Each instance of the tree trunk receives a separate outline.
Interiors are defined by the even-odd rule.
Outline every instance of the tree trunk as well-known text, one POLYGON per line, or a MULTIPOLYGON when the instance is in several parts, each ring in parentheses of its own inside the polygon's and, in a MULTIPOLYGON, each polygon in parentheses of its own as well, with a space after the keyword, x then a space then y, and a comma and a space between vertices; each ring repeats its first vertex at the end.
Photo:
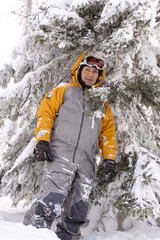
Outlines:
POLYGON ((28 33, 28 26, 29 28, 28 17, 31 15, 32 11, 32 0, 25 0, 24 15, 23 23, 23 27, 22 36, 29 34, 28 33))

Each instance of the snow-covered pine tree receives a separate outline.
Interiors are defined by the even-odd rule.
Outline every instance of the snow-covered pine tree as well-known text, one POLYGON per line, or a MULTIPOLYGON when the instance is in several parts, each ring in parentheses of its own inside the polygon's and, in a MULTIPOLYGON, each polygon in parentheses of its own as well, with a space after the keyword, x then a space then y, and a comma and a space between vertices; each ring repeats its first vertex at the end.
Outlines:
POLYGON ((103 190, 104 196, 100 195, 101 189, 96 190, 93 194, 97 201, 101 202, 103 211, 97 228, 107 229, 104 219, 115 219, 115 228, 119 223, 119 218, 124 219, 122 228, 127 228, 126 219, 141 219, 157 225, 160 208, 160 178, 158 172, 160 168, 160 129, 159 125, 160 109, 160 51, 159 32, 160 4, 158 0, 124 0, 118 1, 104 0, 65 0, 60 3, 50 0, 43 4, 37 12, 28 18, 28 33, 22 38, 13 53, 12 64, 6 67, 0 74, 3 89, 0 94, 1 119, 0 119, 1 131, 0 147, 1 153, 0 165, 1 183, 0 187, 2 195, 11 195, 14 205, 23 198, 28 202, 34 199, 39 191, 44 164, 35 162, 33 155, 33 149, 35 145, 34 131, 36 124, 36 113, 43 96, 61 81, 67 82, 71 80, 70 71, 76 59, 84 50, 93 49, 101 51, 105 58, 107 65, 106 81, 101 92, 96 93, 95 89, 90 91, 90 96, 94 101, 92 105, 97 108, 97 98, 103 100, 108 98, 114 113, 117 127, 118 147, 117 159, 119 172, 116 179, 103 190))
POLYGON ((101 218, 98 228, 107 229, 105 222, 105 218, 111 218, 116 215, 116 226, 119 224, 119 229, 130 227, 133 219, 140 219, 155 225, 159 224, 160 197, 159 195, 160 179, 157 173, 160 169, 160 151, 159 147, 160 141, 160 127, 159 123, 160 109, 160 86, 159 57, 159 35, 158 31, 159 27, 158 21, 159 17, 159 1, 108 1, 103 11, 101 20, 98 25, 102 32, 106 33, 102 42, 102 50, 108 57, 109 72, 107 78, 106 85, 108 87, 108 97, 114 110, 115 117, 117 124, 118 148, 118 160, 119 174, 115 182, 110 184, 106 190, 102 189, 95 191, 96 196, 104 193, 105 200, 102 204, 104 204, 101 218), (128 219, 124 221, 122 226, 122 219, 128 219), (130 224, 128 224, 129 220, 130 216, 130 224))

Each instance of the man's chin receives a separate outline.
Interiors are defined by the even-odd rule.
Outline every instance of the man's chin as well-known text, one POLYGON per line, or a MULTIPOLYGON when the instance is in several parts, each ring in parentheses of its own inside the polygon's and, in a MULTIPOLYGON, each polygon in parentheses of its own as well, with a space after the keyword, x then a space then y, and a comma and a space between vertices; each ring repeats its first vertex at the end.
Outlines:
POLYGON ((93 84, 93 82, 91 81, 87 81, 84 83, 88 86, 92 86, 93 84))

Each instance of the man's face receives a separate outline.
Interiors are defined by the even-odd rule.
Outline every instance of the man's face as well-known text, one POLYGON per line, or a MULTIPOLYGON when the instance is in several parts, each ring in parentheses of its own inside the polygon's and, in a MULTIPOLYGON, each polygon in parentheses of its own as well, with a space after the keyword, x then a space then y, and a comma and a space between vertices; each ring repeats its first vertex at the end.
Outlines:
POLYGON ((85 66, 82 70, 81 74, 81 78, 83 81, 87 86, 93 86, 95 84, 99 74, 99 71, 94 67, 85 66))

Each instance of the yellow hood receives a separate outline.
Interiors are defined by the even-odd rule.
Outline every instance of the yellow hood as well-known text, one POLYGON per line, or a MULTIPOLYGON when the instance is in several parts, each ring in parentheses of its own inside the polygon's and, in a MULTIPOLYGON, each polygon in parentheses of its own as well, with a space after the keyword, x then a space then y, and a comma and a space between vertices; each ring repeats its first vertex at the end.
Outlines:
MULTIPOLYGON (((87 51, 83 53, 79 58, 75 64, 72 69, 72 79, 74 83, 75 83, 80 87, 82 87, 78 80, 77 76, 78 74, 79 66, 81 62, 85 57, 87 55, 92 54, 90 55, 95 54, 93 55, 97 54, 96 55, 98 54, 95 52, 89 52, 87 51)), ((106 71, 105 67, 102 73, 102 75, 103 76, 99 77, 100 82, 94 85, 96 87, 100 86, 104 81, 105 77, 105 69, 106 71)))

